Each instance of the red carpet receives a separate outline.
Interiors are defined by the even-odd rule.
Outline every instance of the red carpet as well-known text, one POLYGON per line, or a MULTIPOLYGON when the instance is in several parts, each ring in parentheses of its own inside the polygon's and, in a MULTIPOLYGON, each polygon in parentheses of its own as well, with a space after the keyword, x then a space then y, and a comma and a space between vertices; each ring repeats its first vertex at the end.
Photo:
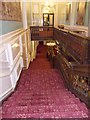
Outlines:
POLYGON ((45 46, 39 46, 38 49, 37 57, 30 65, 29 69, 22 72, 19 83, 16 90, 3 104, 3 118, 87 118, 88 116, 88 111, 85 104, 83 103, 77 98, 69 91, 65 88, 60 74, 58 71, 52 68, 49 62, 46 58, 46 53, 47 47, 45 46))

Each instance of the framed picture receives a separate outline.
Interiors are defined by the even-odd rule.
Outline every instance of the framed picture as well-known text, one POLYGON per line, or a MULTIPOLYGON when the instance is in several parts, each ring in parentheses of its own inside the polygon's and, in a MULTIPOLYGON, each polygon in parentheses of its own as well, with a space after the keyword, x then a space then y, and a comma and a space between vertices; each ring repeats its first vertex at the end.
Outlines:
POLYGON ((71 4, 67 4, 66 9, 66 22, 70 22, 70 16, 71 8, 71 4))
POLYGON ((0 20, 8 20, 11 21, 9 20, 16 21, 21 21, 21 7, 20 2, 0 2, 0 20))
POLYGON ((78 4, 77 15, 76 24, 80 25, 84 25, 84 20, 86 9, 86 2, 79 2, 78 4))

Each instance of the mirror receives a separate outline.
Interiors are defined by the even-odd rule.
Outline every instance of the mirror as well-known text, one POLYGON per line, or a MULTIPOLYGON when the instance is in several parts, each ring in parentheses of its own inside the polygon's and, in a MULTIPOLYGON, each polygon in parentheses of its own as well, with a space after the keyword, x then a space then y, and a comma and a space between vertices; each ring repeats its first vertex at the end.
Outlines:
POLYGON ((54 26, 54 14, 52 13, 44 13, 43 16, 43 26, 54 26))

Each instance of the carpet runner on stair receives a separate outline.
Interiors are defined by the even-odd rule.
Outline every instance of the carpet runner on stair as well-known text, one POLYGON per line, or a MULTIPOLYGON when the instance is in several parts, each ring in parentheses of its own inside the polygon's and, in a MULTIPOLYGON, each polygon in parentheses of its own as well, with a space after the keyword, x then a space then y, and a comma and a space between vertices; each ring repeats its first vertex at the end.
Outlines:
POLYGON ((19 83, 16 90, 15 91, 3 104, 2 109, 3 114, 3 118, 88 118, 88 109, 87 109, 85 104, 83 103, 77 98, 69 91, 64 87, 64 84, 61 76, 59 72, 55 69, 53 69, 46 57, 47 46, 46 48, 46 46, 39 45, 41 46, 38 46, 37 56, 35 60, 30 65, 29 69, 23 71, 19 81, 19 83))

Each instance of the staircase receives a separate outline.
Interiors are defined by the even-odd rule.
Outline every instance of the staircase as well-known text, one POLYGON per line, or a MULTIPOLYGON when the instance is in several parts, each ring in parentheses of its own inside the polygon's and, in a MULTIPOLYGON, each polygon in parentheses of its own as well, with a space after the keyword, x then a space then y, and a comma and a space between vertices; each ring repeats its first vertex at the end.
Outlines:
POLYGON ((35 60, 30 65, 29 69, 26 70, 22 72, 19 83, 15 92, 5 101, 4 102, 2 106, 3 118, 88 118, 88 109, 87 109, 85 104, 83 103, 77 98, 69 91, 64 87, 64 85, 61 74, 55 69, 53 69, 46 57, 46 55, 47 47, 45 46, 39 45, 38 48, 37 52, 37 56, 35 60))

